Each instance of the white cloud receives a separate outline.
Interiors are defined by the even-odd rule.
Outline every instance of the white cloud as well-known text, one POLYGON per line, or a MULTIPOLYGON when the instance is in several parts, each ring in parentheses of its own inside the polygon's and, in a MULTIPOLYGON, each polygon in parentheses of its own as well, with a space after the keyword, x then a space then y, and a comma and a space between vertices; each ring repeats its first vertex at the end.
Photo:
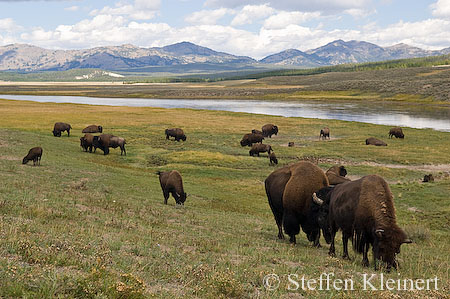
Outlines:
POLYGON ((189 15, 185 18, 185 21, 192 24, 198 24, 211 25, 215 24, 222 18, 226 15, 229 14, 234 14, 233 10, 225 8, 219 8, 221 9, 211 10, 203 10, 196 12, 193 13, 189 15))
POLYGON ((161 0, 136 0, 132 3, 128 2, 117 2, 114 7, 107 6, 99 10, 95 10, 91 11, 90 15, 119 15, 126 16, 132 19, 141 20, 145 20, 154 18, 158 12, 160 8, 161 4, 161 0))
POLYGON ((268 4, 264 4, 262 5, 248 5, 244 6, 240 12, 234 18, 231 23, 232 26, 236 26, 248 24, 252 24, 253 22, 267 17, 271 15, 275 12, 275 10, 267 5, 268 4))
POLYGON ((430 6, 432 10, 432 14, 435 16, 440 17, 450 17, 450 0, 438 0, 437 2, 431 5, 430 6))
POLYGON ((78 6, 72 6, 64 8, 64 10, 69 11, 77 11, 81 8, 78 6))
POLYGON ((290 12, 282 11, 275 15, 271 16, 265 20, 264 25, 264 29, 281 29, 286 27, 290 25, 297 25, 305 22, 309 20, 318 18, 321 16, 319 12, 290 12))
POLYGON ((16 24, 16 22, 11 18, 7 18, 3 19, 0 19, 0 31, 12 32, 16 30, 20 30, 22 27, 16 24))

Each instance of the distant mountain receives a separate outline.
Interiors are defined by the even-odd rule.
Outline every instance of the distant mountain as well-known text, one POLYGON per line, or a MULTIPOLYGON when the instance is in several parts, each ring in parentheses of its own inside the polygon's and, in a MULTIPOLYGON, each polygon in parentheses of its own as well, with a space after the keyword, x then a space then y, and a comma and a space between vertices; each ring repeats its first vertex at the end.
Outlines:
POLYGON ((362 41, 350 41, 336 40, 321 47, 303 52, 295 49, 286 50, 279 53, 270 55, 259 61, 246 56, 239 56, 217 51, 188 42, 183 42, 161 47, 143 48, 128 44, 117 46, 100 47, 78 50, 51 50, 24 44, 14 44, 0 47, 0 71, 32 72, 37 71, 57 71, 89 68, 116 71, 149 70, 149 68, 170 66, 181 70, 187 65, 201 65, 205 68, 219 70, 225 66, 231 69, 239 69, 240 65, 259 66, 263 65, 307 67, 334 65, 346 63, 357 63, 429 56, 450 54, 450 47, 439 51, 429 51, 403 44, 399 44, 389 47, 381 47, 374 44, 362 41))

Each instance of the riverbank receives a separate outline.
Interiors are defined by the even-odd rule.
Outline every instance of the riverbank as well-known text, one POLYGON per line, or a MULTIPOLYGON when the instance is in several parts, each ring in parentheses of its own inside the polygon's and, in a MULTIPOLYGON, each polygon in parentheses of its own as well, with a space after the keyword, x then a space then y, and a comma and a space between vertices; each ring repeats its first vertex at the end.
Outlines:
MULTIPOLYGON (((385 275, 385 279, 430 279, 438 276, 438 290, 426 291, 353 290, 349 291, 296 290, 298 294, 308 298, 345 296, 349 298, 407 296, 411 298, 440 298, 449 293, 449 257, 450 247, 448 222, 450 182, 449 174, 440 166, 450 164, 448 133, 431 130, 407 129, 404 140, 386 138, 389 127, 384 126, 332 120, 307 119, 204 110, 98 106, 1 100, 0 105, 2 119, 0 123, 0 295, 7 297, 150 297, 257 297, 264 298, 289 296, 286 277, 290 273, 311 278, 333 272, 340 279, 358 279, 362 273, 381 273, 361 266, 361 256, 351 252, 351 261, 341 259, 341 242, 337 240, 337 258, 327 257, 328 247, 322 238, 323 248, 312 248, 302 232, 295 247, 277 239, 277 229, 264 192, 264 179, 276 168, 304 159, 317 163, 324 170, 336 163, 344 163, 352 180, 368 174, 379 174, 388 181, 394 196, 398 224, 408 232, 414 243, 403 245, 399 256, 400 270, 385 275), (108 155, 84 153, 79 146, 80 130, 89 124, 101 124, 105 132, 124 137, 127 141, 127 156, 120 156, 118 148, 108 155), (276 123, 280 129, 279 135, 264 141, 272 146, 281 163, 276 167, 271 167, 267 157, 249 157, 248 148, 238 145, 242 135, 266 123, 276 123), (156 171, 176 169, 182 173, 186 192, 190 194, 183 209, 176 209, 173 198, 165 206, 156 171), (44 150, 40 168, 20 163, 30 147, 41 145, 44 150), (163 130, 169 127, 183 127, 187 136, 186 142, 166 141, 163 130), (51 131, 56 120, 68 122, 72 125, 71 137, 53 137, 51 131), (281 277, 281 286, 275 291, 265 290, 263 283, 264 275, 276 273, 281 277), (364 141, 369 135, 387 141, 388 147, 365 146, 364 141), (319 129, 326 125, 331 129, 331 141, 318 141, 319 129), (434 183, 421 183, 424 174, 432 173, 436 179, 434 183), (289 141, 295 141, 295 147, 286 146, 289 141)), ((381 284, 376 276, 371 282, 381 284)))

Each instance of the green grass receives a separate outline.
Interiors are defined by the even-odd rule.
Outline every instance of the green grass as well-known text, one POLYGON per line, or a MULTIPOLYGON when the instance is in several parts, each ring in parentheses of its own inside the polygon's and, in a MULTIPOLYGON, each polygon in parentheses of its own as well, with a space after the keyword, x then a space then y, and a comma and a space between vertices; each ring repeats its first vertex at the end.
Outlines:
POLYGON ((40 103, 0 100, 0 288, 0 297, 48 298, 59 297, 79 298, 216 297, 260 297, 264 298, 288 296, 286 275, 292 273, 316 279, 322 272, 333 273, 340 279, 355 277, 355 291, 297 291, 307 298, 359 298, 363 296, 389 298, 395 295, 412 298, 443 298, 449 294, 450 210, 449 200, 450 188, 449 169, 442 165, 432 172, 436 178, 435 183, 424 184, 420 182, 426 172, 420 168, 425 164, 449 165, 449 133, 405 128, 406 139, 387 139, 388 126, 328 120, 289 118, 238 113, 181 109, 139 108, 40 103), (313 248, 301 232, 296 247, 277 239, 277 229, 264 192, 264 180, 274 169, 264 154, 259 158, 248 156, 248 148, 240 148, 239 141, 243 134, 266 123, 276 123, 280 129, 279 135, 265 142, 271 144, 280 161, 278 167, 304 159, 318 162, 324 170, 336 162, 346 165, 350 176, 356 178, 368 174, 379 174, 389 182, 394 195, 398 223, 415 239, 413 244, 403 245, 399 258, 401 270, 385 275, 389 278, 439 278, 439 291, 416 292, 362 291, 359 281, 361 273, 380 273, 360 266, 362 257, 351 251, 352 261, 341 260, 342 245, 337 241, 337 258, 327 257, 328 247, 322 239, 323 248, 313 248), (101 124, 106 132, 125 137, 127 141, 127 156, 120 156, 118 148, 107 155, 83 153, 78 143, 82 128, 91 124, 101 124), (178 169, 183 176, 185 191, 190 194, 184 208, 176 208, 172 197, 165 206, 156 171, 178 169), (29 148, 39 145, 44 149, 41 167, 20 164, 29 148), (166 127, 183 127, 188 137, 186 142, 165 141, 163 132, 166 127), (54 138, 50 132, 55 121, 69 122, 73 128, 71 137, 54 138), (283 280, 277 291, 265 291, 262 280, 268 273, 278 273, 283 280), (364 141, 370 131, 371 136, 386 140, 390 146, 381 148, 365 146, 364 141), (325 125, 331 127, 332 141, 318 141, 318 131, 325 125), (290 148, 285 145, 292 140, 299 146, 290 148))

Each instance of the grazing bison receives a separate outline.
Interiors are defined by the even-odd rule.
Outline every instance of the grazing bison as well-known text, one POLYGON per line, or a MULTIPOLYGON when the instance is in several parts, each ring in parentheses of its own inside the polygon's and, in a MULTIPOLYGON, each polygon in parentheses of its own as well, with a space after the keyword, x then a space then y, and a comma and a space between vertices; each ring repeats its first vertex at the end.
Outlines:
POLYGON ((99 148, 104 152, 104 156, 109 154, 109 148, 115 148, 120 147, 121 151, 121 156, 122 154, 126 155, 126 151, 125 146, 126 142, 124 138, 119 137, 109 134, 102 134, 99 136, 94 136, 93 141, 93 146, 96 148, 94 149, 99 148))
POLYGON ((424 175, 423 182, 434 182, 434 178, 432 174, 427 174, 429 175, 424 175))
POLYGON ((367 146, 368 145, 383 146, 387 146, 387 144, 383 141, 373 137, 371 137, 365 140, 367 146))
POLYGON ((254 129, 250 132, 253 134, 258 134, 262 135, 263 134, 262 131, 261 131, 254 129))
POLYGON ((31 159, 33 162, 33 166, 37 165, 36 164, 40 165, 41 155, 42 157, 43 149, 40 147, 33 147, 35 148, 31 148, 28 153, 23 159, 22 164, 27 164, 31 159))
POLYGON ((313 200, 321 206, 318 219, 321 229, 330 229, 331 241, 329 252, 331 256, 335 255, 334 239, 337 231, 342 229, 343 249, 343 258, 349 259, 347 243, 349 238, 352 239, 353 247, 356 251, 363 254, 362 264, 369 267, 369 262, 367 257, 369 246, 372 245, 375 269, 378 258, 386 263, 388 271, 392 266, 397 267, 395 257, 400 251, 401 243, 412 243, 407 237, 405 232, 397 225, 393 201, 393 197, 388 185, 384 179, 376 175, 369 175, 357 180, 348 182, 332 187, 326 187, 313 194, 313 200))
POLYGON ((70 129, 72 128, 70 124, 61 122, 58 122, 54 124, 53 135, 56 137, 61 137, 61 133, 65 131, 67 131, 69 138, 70 136, 70 129))
POLYGON ((274 152, 272 151, 269 155, 270 166, 271 165, 276 164, 276 165, 278 164, 278 160, 274 152))
POLYGON ((184 191, 181 174, 175 170, 164 172, 159 171, 155 173, 159 176, 160 184, 163 192, 164 200, 164 204, 166 204, 170 194, 171 193, 175 200, 177 205, 183 205, 188 195, 184 191))
POLYGON ((174 128, 170 129, 167 129, 165 130, 166 138, 168 141, 170 136, 175 138, 174 140, 178 141, 179 142, 181 140, 186 141, 186 135, 185 135, 183 130, 179 128, 174 128))
POLYGON ((393 127, 395 128, 391 128, 389 132, 389 138, 393 138, 391 137, 394 136, 397 138, 399 138, 403 139, 404 138, 404 134, 403 133, 402 128, 398 127, 393 127))
POLYGON ((283 240, 282 224, 285 232, 290 236, 290 242, 296 244, 296 236, 300 230, 300 225, 307 236, 308 240, 314 242, 314 246, 320 246, 319 240, 320 236, 318 218, 311 215, 318 215, 318 212, 314 214, 312 209, 318 210, 317 206, 313 204, 312 195, 315 192, 328 185, 328 180, 323 171, 315 165, 306 161, 301 161, 294 164, 276 170, 269 175, 265 181, 265 187, 268 201, 274 216, 279 231, 278 238, 283 240))
POLYGON ((262 127, 262 133, 263 137, 267 137, 271 138, 272 135, 277 135, 278 131, 278 127, 276 125, 272 124, 267 124, 263 126, 262 127))
POLYGON ((270 145, 266 144, 259 143, 261 144, 253 144, 249 152, 249 155, 252 156, 257 155, 259 158, 260 154, 260 153, 267 152, 269 155, 271 151, 273 151, 270 145))
POLYGON ((329 140, 330 138, 330 129, 327 127, 325 127, 320 130, 319 140, 320 139, 322 138, 322 140, 327 138, 327 136, 329 140))
POLYGON ((326 171, 326 172, 329 182, 330 185, 335 185, 350 181, 350 179, 344 177, 348 174, 344 166, 333 166, 326 171))
POLYGON ((93 153, 92 152, 92 151, 94 140, 94 136, 91 134, 87 133, 82 137, 80 137, 80 145, 84 150, 86 153, 89 147, 89 152, 93 153))
POLYGON ((251 134, 245 134, 240 142, 241 146, 252 146, 253 143, 262 143, 262 142, 264 139, 263 135, 250 133, 251 134))
POLYGON ((102 133, 103 129, 102 126, 92 125, 91 125, 87 127, 82 130, 82 133, 102 133))

